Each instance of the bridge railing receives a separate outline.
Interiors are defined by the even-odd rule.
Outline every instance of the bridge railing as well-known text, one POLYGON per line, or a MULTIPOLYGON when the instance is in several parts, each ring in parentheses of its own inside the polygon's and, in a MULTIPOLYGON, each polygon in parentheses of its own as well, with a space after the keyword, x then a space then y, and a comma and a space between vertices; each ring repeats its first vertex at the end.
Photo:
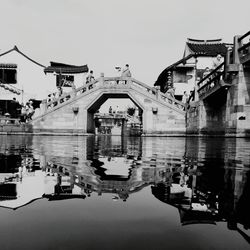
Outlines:
POLYGON ((131 78, 129 77, 102 77, 104 78, 99 78, 100 83, 101 87, 106 88, 130 88, 131 84, 131 78))
POLYGON ((179 109, 184 110, 186 110, 186 105, 183 103, 168 95, 163 93, 158 89, 154 87, 151 87, 133 78, 127 77, 104 77, 99 79, 99 81, 102 81, 101 86, 104 88, 132 88, 137 87, 141 91, 149 95, 154 96, 154 98, 159 99, 165 102, 174 106, 179 109))
POLYGON ((225 63, 223 62, 216 68, 212 71, 206 76, 197 83, 198 89, 197 91, 200 98, 201 98, 211 90, 214 89, 219 86, 220 82, 222 79, 224 75, 224 71, 225 63))
POLYGON ((244 57, 250 54, 250 35, 250 31, 248 31, 248 32, 238 38, 239 48, 238 47, 238 51, 240 59, 240 60, 244 59, 244 57), (248 38, 249 40, 247 43, 244 43, 245 38, 248 38))
POLYGON ((162 93, 159 88, 151 87, 150 87, 143 83, 137 80, 132 78, 133 83, 134 83, 139 87, 145 91, 145 92, 150 94, 151 95, 155 96, 155 98, 156 98, 174 106, 179 109, 185 111, 187 107, 188 106, 184 103, 180 101, 179 101, 168 94, 162 93))
POLYGON ((145 93, 172 105, 181 110, 186 110, 186 105, 172 97, 167 94, 162 93, 158 88, 150 87, 143 83, 133 78, 127 77, 101 77, 91 83, 86 84, 78 88, 72 90, 71 92, 63 93, 58 97, 56 93, 50 94, 51 97, 43 100, 40 108, 40 114, 44 114, 49 110, 51 110, 62 105, 66 102, 72 100, 78 96, 95 88, 112 89, 131 88, 136 87, 145 93))
POLYGON ((20 119, 16 118, 4 117, 0 116, 0 125, 4 125, 8 124, 13 125, 13 124, 17 125, 18 124, 19 126, 20 122, 20 119))
POLYGON ((95 113, 94 116, 94 118, 107 119, 125 119, 127 118, 127 114, 121 113, 95 113))
POLYGON ((63 93, 59 96, 58 97, 56 92, 51 94, 51 97, 44 100, 43 101, 43 105, 44 103, 45 107, 46 110, 57 106, 66 102, 67 101, 71 100, 77 96, 85 92, 90 90, 95 87, 95 86, 98 81, 98 80, 93 81, 95 82, 89 83, 87 84, 78 88, 72 90, 72 91, 65 93, 63 93))

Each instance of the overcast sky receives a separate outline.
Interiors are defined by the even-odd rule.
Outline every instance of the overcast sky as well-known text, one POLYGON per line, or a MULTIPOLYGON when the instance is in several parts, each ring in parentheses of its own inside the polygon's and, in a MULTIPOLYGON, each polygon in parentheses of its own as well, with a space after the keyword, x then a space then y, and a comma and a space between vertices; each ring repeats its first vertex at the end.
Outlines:
POLYGON ((107 77, 115 75, 114 67, 129 63, 133 77, 152 86, 163 69, 178 60, 183 56, 185 42, 187 38, 207 39, 222 38, 226 42, 232 42, 234 35, 246 33, 250 28, 250 19, 249 15, 250 1, 246 0, 231 1, 227 0, 212 0, 208 1, 196 0, 84 0, 0 0, 1 18, 1 28, 0 51, 3 52, 10 49, 15 45, 23 52, 35 60, 47 66, 50 61, 55 61, 78 65, 88 64, 89 68, 93 69, 96 77, 103 71, 107 77))

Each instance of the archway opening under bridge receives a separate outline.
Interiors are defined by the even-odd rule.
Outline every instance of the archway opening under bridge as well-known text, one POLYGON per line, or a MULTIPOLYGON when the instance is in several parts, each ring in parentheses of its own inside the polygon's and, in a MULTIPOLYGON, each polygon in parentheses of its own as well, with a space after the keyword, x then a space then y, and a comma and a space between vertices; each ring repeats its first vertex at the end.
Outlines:
POLYGON ((118 135, 139 136, 142 134, 143 122, 143 107, 132 97, 127 93, 104 93, 91 103, 87 109, 87 133, 102 134, 118 135))

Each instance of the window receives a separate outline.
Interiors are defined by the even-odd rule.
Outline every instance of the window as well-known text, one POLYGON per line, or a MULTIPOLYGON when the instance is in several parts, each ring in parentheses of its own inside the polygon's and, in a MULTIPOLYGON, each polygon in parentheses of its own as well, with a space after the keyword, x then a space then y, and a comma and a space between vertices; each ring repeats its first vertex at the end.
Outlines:
POLYGON ((57 75, 56 78, 56 86, 59 87, 72 87, 72 86, 74 82, 74 76, 72 75, 57 75))
POLYGON ((0 82, 4 84, 16 84, 17 82, 17 77, 16 79, 17 71, 17 65, 15 64, 0 64, 0 82))

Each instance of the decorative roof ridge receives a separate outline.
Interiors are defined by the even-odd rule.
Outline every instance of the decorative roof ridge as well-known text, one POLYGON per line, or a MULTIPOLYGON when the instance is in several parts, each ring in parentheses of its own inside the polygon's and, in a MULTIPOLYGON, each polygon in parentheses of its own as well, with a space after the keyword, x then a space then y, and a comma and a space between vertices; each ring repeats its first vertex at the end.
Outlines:
POLYGON ((15 47, 1 54, 0 53, 0 57, 13 51, 17 49, 15 49, 16 45, 15 47))
POLYGON ((187 43, 190 44, 225 44, 223 43, 221 38, 219 39, 213 39, 201 40, 197 39, 187 38, 187 43))
POLYGON ((173 67, 178 66, 178 65, 183 63, 184 64, 185 64, 187 60, 191 58, 196 56, 197 55, 199 54, 197 53, 192 53, 190 54, 185 57, 183 57, 183 58, 168 66, 165 70, 168 70, 173 67))
POLYGON ((22 55, 23 56, 27 59, 41 67, 45 68, 45 66, 37 62, 26 55, 18 49, 16 45, 13 47, 13 48, 1 54, 0 53, 0 57, 9 53, 13 51, 15 51, 22 55))

